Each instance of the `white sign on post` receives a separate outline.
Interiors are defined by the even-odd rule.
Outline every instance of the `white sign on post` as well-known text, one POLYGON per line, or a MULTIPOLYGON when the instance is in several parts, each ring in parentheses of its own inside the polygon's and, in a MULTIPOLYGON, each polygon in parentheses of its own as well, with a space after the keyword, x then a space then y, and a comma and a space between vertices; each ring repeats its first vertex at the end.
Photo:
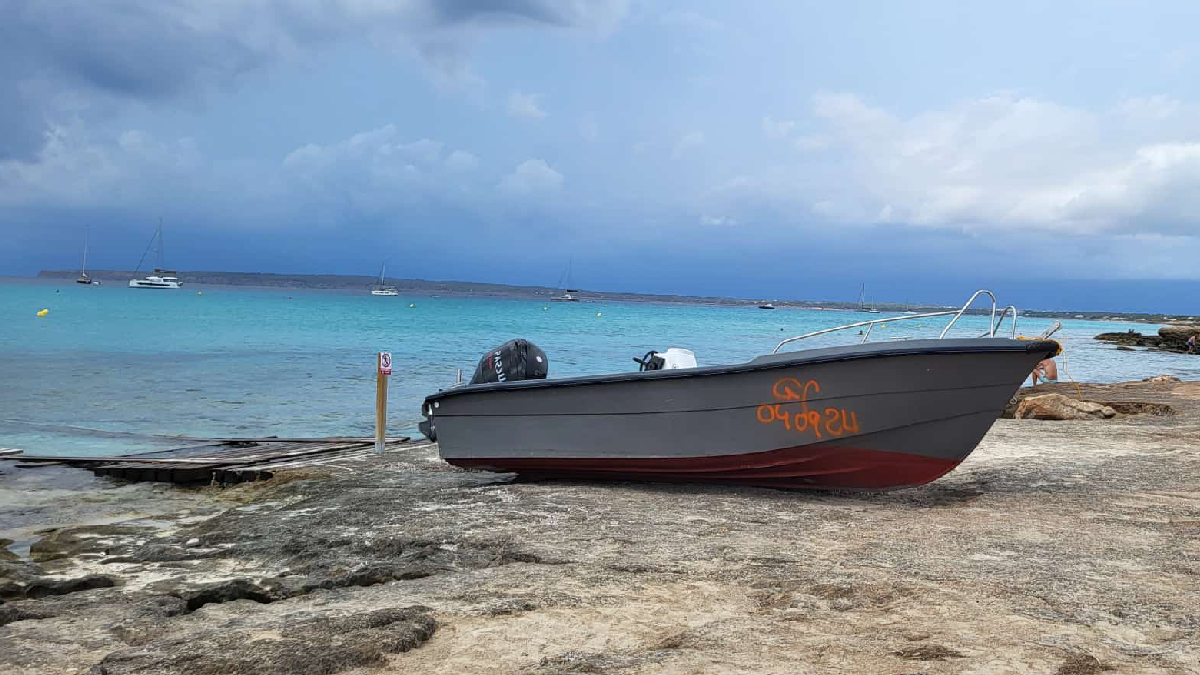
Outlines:
POLYGON ((380 352, 379 357, 379 372, 383 375, 392 375, 392 357, 390 352, 380 352))

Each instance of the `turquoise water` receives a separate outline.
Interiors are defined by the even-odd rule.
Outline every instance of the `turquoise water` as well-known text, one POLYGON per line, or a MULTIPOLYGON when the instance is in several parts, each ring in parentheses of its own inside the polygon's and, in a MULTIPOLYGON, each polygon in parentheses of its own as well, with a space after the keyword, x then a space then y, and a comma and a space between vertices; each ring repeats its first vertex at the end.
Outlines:
MULTIPOLYGON (((395 360, 389 395, 389 433, 415 433, 421 398, 453 382, 458 367, 468 379, 482 352, 510 338, 526 337, 548 352, 551 378, 635 370, 631 357, 677 345, 693 349, 701 365, 741 362, 770 351, 782 337, 880 316, 848 312, 620 303, 547 303, 519 300, 436 297, 372 297, 363 292, 280 291, 203 287, 172 291, 133 290, 117 286, 87 287, 68 282, 0 279, 0 447, 17 447, 36 454, 104 455, 180 446, 154 435, 229 436, 373 435, 375 351, 390 350, 395 360)), ((1200 359, 1178 355, 1119 351, 1090 339, 1096 333, 1131 328, 1145 332, 1158 327, 1110 322, 1064 321, 1068 373, 1078 381, 1120 381, 1167 373, 1194 380, 1200 359)), ((927 318, 918 325, 895 324, 873 334, 879 336, 935 337, 945 321, 927 318)), ((983 317, 964 317, 955 333, 976 336, 987 327, 983 317)), ((851 343, 856 337, 845 333, 810 340, 812 346, 851 343)), ((1039 333, 1051 320, 1021 319, 1021 333, 1039 333)))

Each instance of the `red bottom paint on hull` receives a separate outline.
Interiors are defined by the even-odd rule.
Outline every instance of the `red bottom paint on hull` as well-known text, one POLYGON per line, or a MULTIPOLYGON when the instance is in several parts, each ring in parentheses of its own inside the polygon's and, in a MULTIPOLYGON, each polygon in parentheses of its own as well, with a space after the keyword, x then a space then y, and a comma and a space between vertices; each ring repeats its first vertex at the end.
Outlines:
POLYGON ((672 482, 699 482, 788 488, 882 490, 921 485, 940 478, 958 465, 962 459, 943 459, 907 453, 852 448, 808 445, 760 453, 676 458, 446 458, 447 462, 461 467, 515 473, 527 478, 559 478, 672 482))

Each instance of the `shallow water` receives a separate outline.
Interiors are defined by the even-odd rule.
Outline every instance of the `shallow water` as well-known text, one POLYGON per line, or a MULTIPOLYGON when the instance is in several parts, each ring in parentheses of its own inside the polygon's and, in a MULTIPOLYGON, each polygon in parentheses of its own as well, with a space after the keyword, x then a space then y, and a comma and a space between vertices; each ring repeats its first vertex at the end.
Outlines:
MULTIPOLYGON (((389 394, 390 433, 415 433, 422 397, 453 382, 458 367, 469 377, 482 352, 512 337, 527 337, 548 352, 551 378, 635 370, 631 357, 672 346, 693 348, 701 365, 741 362, 770 351, 782 337, 884 315, 828 311, 618 303, 551 303, 521 300, 432 297, 375 297, 362 293, 203 287, 172 291, 139 291, 116 286, 86 287, 68 281, 0 280, 0 447, 19 447, 32 454, 107 455, 180 446, 155 435, 246 436, 372 435, 375 351, 389 350, 395 359, 389 394)), ((1191 379, 1200 376, 1200 359, 1175 354, 1120 351, 1090 338, 1100 332, 1123 330, 1155 331, 1156 325, 1064 320, 1065 374, 1079 381, 1125 381, 1165 373, 1191 379)), ((874 337, 935 337, 945 323, 941 318, 877 328, 874 337)), ((964 317, 954 333, 976 337, 988 324, 983 317, 964 317)), ((856 337, 846 332, 805 341, 813 346, 851 343, 856 337)), ((1020 333, 1034 336, 1053 321, 1045 319, 1021 319, 1020 333)))

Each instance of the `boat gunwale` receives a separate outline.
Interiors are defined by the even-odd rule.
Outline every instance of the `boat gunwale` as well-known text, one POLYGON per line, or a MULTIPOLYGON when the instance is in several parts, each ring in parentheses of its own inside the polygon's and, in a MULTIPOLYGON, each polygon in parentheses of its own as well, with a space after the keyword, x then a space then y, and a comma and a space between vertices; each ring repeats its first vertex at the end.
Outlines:
POLYGON ((1060 344, 1051 340, 1021 340, 1005 338, 916 339, 904 345, 893 343, 868 343, 789 352, 784 355, 763 355, 745 363, 694 368, 608 374, 558 379, 524 380, 513 382, 466 385, 443 390, 427 396, 424 400, 426 404, 457 396, 472 394, 630 382, 666 380, 776 370, 800 365, 830 363, 871 358, 933 354, 967 354, 1023 352, 1028 354, 1045 351, 1050 355, 1058 351, 1060 344))
POLYGON ((921 389, 912 389, 879 393, 869 392, 851 394, 827 395, 820 394, 804 401, 782 401, 774 400, 726 406, 690 408, 679 410, 602 411, 598 412, 583 411, 519 413, 459 413, 438 411, 437 417, 507 418, 512 417, 579 417, 612 416, 668 415, 721 412, 743 410, 753 410, 764 404, 798 405, 804 403, 814 405, 833 400, 845 401, 873 396, 907 396, 955 391, 975 390, 1009 386, 1007 384, 994 383, 975 385, 921 389))

